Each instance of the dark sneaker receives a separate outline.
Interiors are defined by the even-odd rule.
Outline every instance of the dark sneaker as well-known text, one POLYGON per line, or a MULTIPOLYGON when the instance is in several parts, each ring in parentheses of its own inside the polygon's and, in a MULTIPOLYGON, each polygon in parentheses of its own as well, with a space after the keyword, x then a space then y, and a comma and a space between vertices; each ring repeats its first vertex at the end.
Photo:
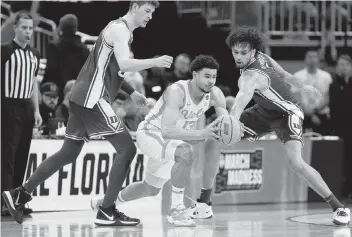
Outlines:
POLYGON ((24 205, 32 199, 31 195, 21 186, 19 188, 13 189, 9 191, 4 191, 2 194, 5 203, 7 207, 9 212, 14 219, 14 220, 20 224, 22 224, 23 220, 23 209, 24 205))
POLYGON ((140 220, 136 218, 132 218, 127 216, 123 213, 118 211, 115 206, 115 205, 112 206, 107 208, 99 207, 96 218, 94 222, 96 225, 103 226, 135 226, 139 224, 140 220))
POLYGON ((33 213, 33 209, 31 209, 28 205, 27 203, 27 205, 23 207, 23 214, 26 215, 31 215, 29 214, 33 213))

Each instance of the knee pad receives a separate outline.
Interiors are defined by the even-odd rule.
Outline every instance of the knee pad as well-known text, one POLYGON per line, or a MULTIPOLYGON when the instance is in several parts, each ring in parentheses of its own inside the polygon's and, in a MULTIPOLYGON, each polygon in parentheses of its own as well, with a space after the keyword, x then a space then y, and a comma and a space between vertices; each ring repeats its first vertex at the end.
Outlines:
POLYGON ((161 189, 163 186, 168 180, 166 179, 164 179, 160 177, 158 177, 148 172, 146 172, 145 182, 149 185, 159 189, 161 189))

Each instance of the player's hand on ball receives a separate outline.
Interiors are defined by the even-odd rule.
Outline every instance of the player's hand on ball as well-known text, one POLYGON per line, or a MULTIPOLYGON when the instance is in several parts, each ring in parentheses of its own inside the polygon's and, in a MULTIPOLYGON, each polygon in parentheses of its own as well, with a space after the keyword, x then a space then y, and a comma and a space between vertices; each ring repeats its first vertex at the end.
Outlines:
POLYGON ((159 67, 170 68, 173 62, 173 57, 166 55, 153 59, 155 60, 155 67, 159 67))
POLYGON ((315 87, 308 85, 304 85, 302 89, 306 92, 310 94, 313 98, 316 97, 322 97, 322 95, 315 87))
POLYGON ((134 91, 130 96, 133 101, 140 107, 142 107, 146 106, 147 102, 147 101, 146 97, 142 94, 136 91, 134 91))
POLYGON ((204 129, 202 131, 202 137, 205 139, 209 138, 213 138, 217 140, 220 138, 218 134, 219 134, 220 128, 218 125, 221 120, 220 117, 218 118, 210 124, 204 129))

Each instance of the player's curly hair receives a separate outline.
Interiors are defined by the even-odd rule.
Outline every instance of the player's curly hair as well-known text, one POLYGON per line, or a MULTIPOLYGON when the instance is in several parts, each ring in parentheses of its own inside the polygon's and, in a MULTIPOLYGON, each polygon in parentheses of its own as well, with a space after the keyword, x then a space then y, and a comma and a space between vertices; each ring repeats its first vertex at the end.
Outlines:
POLYGON ((219 70, 219 64, 214 57, 207 55, 198 55, 191 63, 190 68, 190 72, 194 72, 195 71, 197 72, 205 68, 214 69, 219 70))
POLYGON ((150 4, 154 6, 156 8, 158 8, 160 4, 159 1, 147 1, 149 0, 144 1, 140 1, 136 0, 138 1, 130 1, 129 9, 131 10, 134 3, 138 4, 138 6, 141 6, 145 4, 150 4))
POLYGON ((226 40, 226 44, 231 48, 235 45, 241 43, 247 43, 250 45, 251 49, 255 49, 258 51, 263 51, 264 47, 264 39, 263 37, 257 29, 251 28, 247 26, 240 26, 240 27, 230 33, 226 40))

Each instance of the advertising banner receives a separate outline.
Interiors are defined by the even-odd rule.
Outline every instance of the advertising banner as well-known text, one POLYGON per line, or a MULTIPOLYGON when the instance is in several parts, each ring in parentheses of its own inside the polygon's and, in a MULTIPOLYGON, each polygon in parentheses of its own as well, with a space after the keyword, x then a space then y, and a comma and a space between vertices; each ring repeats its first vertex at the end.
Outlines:
MULTIPOLYGON (((102 141, 91 141, 84 146, 78 158, 74 163, 67 165, 62 168, 43 183, 33 192, 33 199, 29 204, 35 211, 64 210, 81 210, 90 208, 90 200, 92 196, 103 196, 107 188, 109 174, 115 155, 115 150, 109 142, 101 140, 102 141)), ((62 145, 64 140, 33 140, 31 144, 30 153, 25 176, 26 180, 46 158, 58 151, 62 145)), ((145 168, 147 159, 137 148, 137 153, 135 158, 132 162, 130 171, 124 183, 123 187, 133 182, 142 181, 145 176, 145 168)))

